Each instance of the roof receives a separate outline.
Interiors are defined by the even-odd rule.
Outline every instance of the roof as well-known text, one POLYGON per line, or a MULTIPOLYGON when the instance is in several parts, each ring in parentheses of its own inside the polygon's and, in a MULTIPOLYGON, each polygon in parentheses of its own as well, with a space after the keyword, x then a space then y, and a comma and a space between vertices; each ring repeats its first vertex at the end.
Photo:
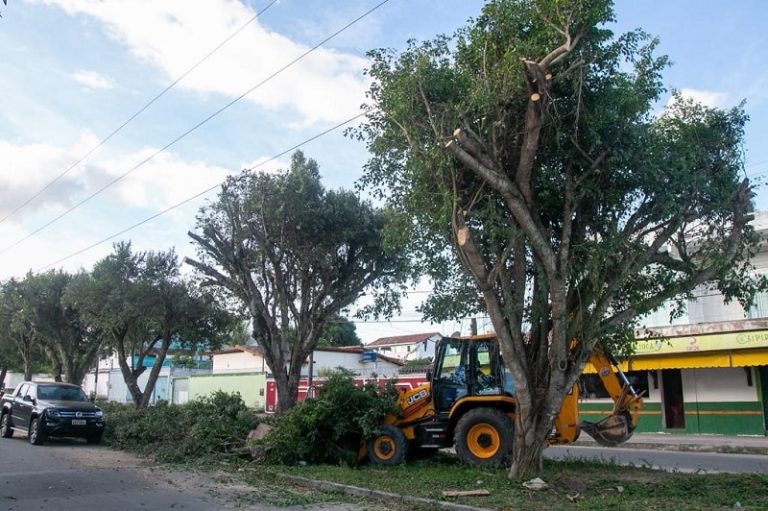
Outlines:
POLYGON ((220 350, 209 353, 212 355, 219 355, 237 353, 249 353, 256 356, 262 356, 263 353, 260 347, 256 346, 234 346, 230 347, 227 347, 220 350))
POLYGON ((442 335, 438 332, 431 332, 427 333, 400 336, 386 337, 380 338, 366 345, 366 348, 383 346, 404 345, 408 345, 415 344, 429 340, 436 336, 439 337, 442 335))
MULTIPOLYGON (((320 352, 330 352, 353 353, 361 354, 366 351, 371 351, 361 347, 354 346, 350 347, 318 347, 313 351, 320 352)), ((390 357, 384 355, 378 354, 378 358, 383 360, 400 366, 404 365, 404 362, 396 358, 390 357)))

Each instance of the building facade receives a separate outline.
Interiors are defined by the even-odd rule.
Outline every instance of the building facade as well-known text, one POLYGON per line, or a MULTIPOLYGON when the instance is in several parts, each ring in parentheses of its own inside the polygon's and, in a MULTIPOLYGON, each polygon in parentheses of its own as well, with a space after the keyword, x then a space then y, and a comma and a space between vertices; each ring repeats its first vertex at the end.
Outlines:
POLYGON ((437 332, 430 332, 430 333, 407 335, 380 338, 366 345, 365 349, 373 351, 379 354, 400 360, 404 362, 409 361, 434 357, 436 344, 442 336, 437 332))
MULTIPOLYGON (((637 331, 634 355, 623 363, 623 368, 636 386, 646 392, 645 403, 637 431, 699 434, 768 435, 768 293, 761 293, 756 298, 754 306, 745 311, 736 300, 726 304, 723 297, 713 286, 705 285, 697 289, 682 315, 670 320, 670 307, 665 307, 640 321, 643 329, 637 331)), ((597 376, 587 374, 582 380, 582 419, 595 421, 603 417, 613 404, 596 383, 597 376)), ((753 225, 762 238, 761 247, 752 262, 758 275, 768 275, 768 252, 765 241, 768 230, 768 213, 762 212, 756 215, 753 225)))

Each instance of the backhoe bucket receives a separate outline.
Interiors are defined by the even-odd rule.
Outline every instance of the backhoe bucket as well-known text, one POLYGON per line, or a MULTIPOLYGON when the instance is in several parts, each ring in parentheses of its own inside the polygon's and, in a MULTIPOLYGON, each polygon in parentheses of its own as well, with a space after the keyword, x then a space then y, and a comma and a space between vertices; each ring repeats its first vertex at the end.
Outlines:
POLYGON ((627 441, 632 436, 634 429, 634 425, 628 413, 622 413, 615 415, 610 415, 604 419, 596 423, 584 421, 580 424, 580 429, 588 434, 599 444, 608 447, 614 447, 627 441))

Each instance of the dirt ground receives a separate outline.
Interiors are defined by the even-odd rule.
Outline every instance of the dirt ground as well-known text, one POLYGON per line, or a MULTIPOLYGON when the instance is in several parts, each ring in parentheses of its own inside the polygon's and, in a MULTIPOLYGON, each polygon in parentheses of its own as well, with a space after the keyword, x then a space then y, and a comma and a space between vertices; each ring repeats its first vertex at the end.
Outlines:
POLYGON ((318 499, 318 493, 310 489, 280 484, 248 484, 245 480, 245 474, 222 470, 198 470, 194 468, 182 468, 160 465, 150 460, 141 458, 129 453, 102 447, 94 447, 82 445, 73 445, 69 448, 56 449, 55 455, 67 459, 72 465, 101 470, 131 469, 144 476, 148 485, 167 489, 190 495, 199 495, 201 499, 209 503, 212 509, 235 509, 243 511, 290 510, 329 511, 383 511, 392 509, 392 506, 372 501, 351 501, 349 496, 322 494, 318 499), (327 502, 316 503, 319 499, 327 502))

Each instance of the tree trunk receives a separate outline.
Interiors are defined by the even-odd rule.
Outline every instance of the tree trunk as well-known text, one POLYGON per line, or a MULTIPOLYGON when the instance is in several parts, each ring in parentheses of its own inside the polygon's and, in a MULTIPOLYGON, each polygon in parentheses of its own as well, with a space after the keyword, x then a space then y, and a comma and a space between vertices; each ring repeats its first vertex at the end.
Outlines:
POLYGON ((27 381, 31 381, 32 379, 33 369, 32 364, 27 362, 28 361, 24 361, 24 380, 27 381))
POLYGON ((3 389, 5 385, 5 380, 7 373, 8 368, 7 366, 3 366, 0 370, 0 389, 3 389))
POLYGON ((163 334, 163 341, 159 352, 156 357, 150 372, 143 394, 142 398, 139 404, 139 408, 146 408, 149 406, 152 395, 164 361, 171 342, 171 332, 167 332, 163 334))
POLYGON ((512 457, 512 464, 508 475, 511 480, 539 474, 543 468, 543 453, 546 446, 546 439, 551 429, 541 417, 531 415, 526 422, 519 413, 516 420, 512 457))
POLYGON ((137 380, 143 372, 143 367, 136 370, 129 366, 125 356, 124 355, 125 351, 124 347, 118 347, 118 363, 125 383, 131 395, 134 404, 138 409, 143 399, 143 394, 138 384, 137 380))
POLYGON ((291 408, 296 404, 298 387, 298 382, 292 386, 289 381, 290 379, 286 370, 283 367, 282 369, 274 372, 273 375, 275 381, 277 392, 277 412, 281 413, 291 408))

